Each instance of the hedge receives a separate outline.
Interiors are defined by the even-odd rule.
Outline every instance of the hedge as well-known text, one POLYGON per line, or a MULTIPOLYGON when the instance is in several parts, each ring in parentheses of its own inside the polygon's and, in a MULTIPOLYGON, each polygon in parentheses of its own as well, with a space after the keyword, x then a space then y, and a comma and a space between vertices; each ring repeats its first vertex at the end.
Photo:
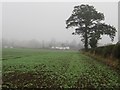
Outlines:
POLYGON ((110 56, 117 59, 120 59, 120 43, 117 43, 117 44, 105 46, 99 47, 93 49, 89 49, 89 52, 92 53, 99 55, 100 55, 106 58, 106 57, 110 57, 110 56))

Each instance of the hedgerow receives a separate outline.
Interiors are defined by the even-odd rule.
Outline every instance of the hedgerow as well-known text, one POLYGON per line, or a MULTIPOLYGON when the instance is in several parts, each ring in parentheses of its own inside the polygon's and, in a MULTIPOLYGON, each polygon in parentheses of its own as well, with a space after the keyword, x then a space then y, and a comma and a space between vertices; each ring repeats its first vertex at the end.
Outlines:
POLYGON ((117 44, 105 46, 98 47, 96 48, 92 48, 88 50, 90 51, 88 52, 93 53, 97 55, 100 55, 105 58, 110 57, 118 59, 120 59, 120 43, 117 43, 117 44))

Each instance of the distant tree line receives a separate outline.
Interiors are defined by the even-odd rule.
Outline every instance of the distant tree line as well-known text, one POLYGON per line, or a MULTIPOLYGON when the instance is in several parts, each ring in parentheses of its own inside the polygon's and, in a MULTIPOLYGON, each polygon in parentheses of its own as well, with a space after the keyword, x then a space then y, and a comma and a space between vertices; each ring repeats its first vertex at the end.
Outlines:
POLYGON ((54 46, 54 47, 57 46, 65 47, 68 46, 72 49, 76 49, 77 50, 83 48, 83 45, 81 43, 77 43, 76 40, 72 40, 71 42, 67 41, 61 42, 57 41, 54 39, 53 39, 50 41, 45 41, 43 40, 39 41, 34 39, 32 40, 22 40, 24 41, 20 40, 22 41, 18 40, 11 40, 3 39, 2 42, 2 47, 5 48, 44 48, 49 49, 54 46))

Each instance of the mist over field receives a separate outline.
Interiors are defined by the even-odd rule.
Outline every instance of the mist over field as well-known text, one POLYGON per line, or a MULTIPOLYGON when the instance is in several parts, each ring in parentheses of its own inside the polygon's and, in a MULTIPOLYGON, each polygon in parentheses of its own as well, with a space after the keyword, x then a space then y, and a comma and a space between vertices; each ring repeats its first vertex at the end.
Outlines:
POLYGON ((54 39, 53 39, 49 41, 43 41, 45 40, 39 41, 34 39, 30 40, 22 40, 24 41, 16 40, 12 40, 10 41, 6 39, 3 39, 2 43, 2 47, 5 48, 44 48, 51 49, 53 47, 69 47, 71 49, 78 50, 83 48, 83 44, 81 43, 79 43, 75 40, 70 41, 72 42, 67 41, 61 42, 57 41, 54 39))

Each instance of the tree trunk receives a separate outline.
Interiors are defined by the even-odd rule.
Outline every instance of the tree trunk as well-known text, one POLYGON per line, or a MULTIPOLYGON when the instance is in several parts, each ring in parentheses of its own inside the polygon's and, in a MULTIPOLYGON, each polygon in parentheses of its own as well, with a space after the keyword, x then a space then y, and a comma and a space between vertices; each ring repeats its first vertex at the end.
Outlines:
POLYGON ((88 51, 88 34, 87 30, 88 32, 87 27, 86 25, 85 32, 85 46, 84 44, 85 48, 85 51, 88 51))

